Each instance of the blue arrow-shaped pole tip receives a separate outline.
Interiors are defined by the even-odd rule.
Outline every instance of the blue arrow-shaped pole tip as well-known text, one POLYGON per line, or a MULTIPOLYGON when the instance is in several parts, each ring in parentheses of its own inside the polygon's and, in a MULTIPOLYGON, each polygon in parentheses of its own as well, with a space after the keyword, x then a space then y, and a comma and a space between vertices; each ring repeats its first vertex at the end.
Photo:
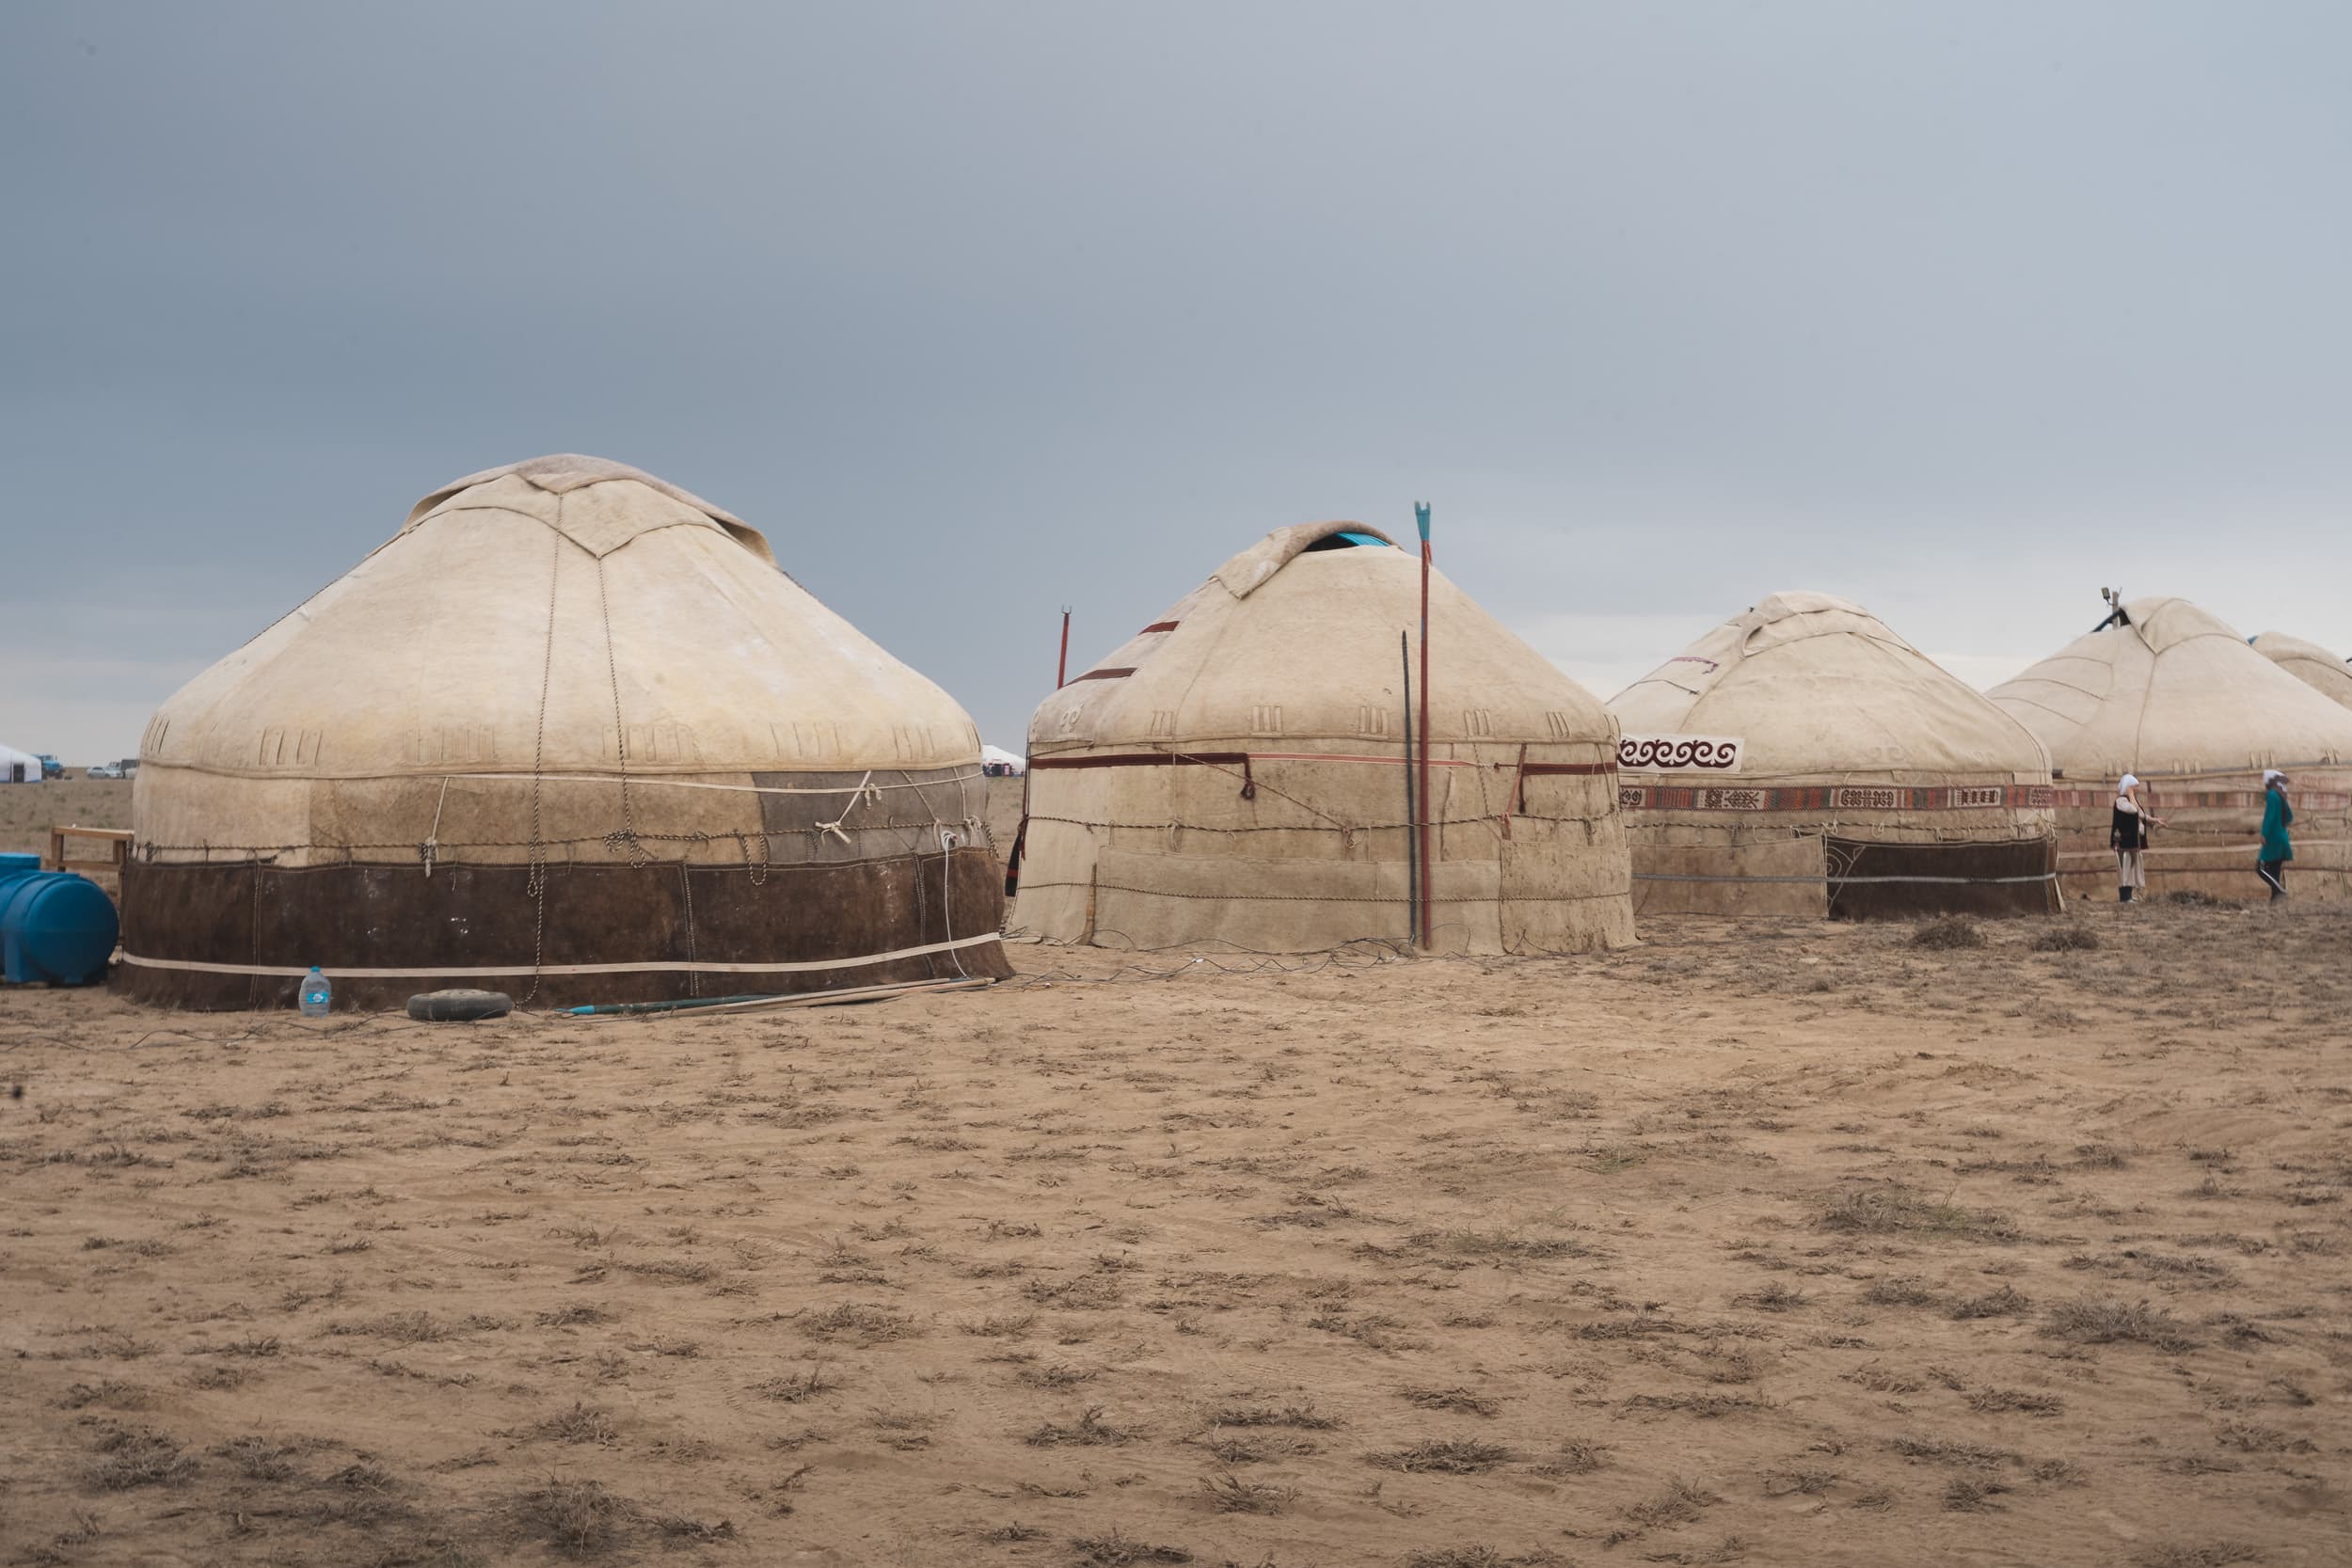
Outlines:
POLYGON ((1416 523, 1420 537, 1424 544, 1430 539, 1431 509, 1430 504, 1417 501, 1415 505, 1416 523))

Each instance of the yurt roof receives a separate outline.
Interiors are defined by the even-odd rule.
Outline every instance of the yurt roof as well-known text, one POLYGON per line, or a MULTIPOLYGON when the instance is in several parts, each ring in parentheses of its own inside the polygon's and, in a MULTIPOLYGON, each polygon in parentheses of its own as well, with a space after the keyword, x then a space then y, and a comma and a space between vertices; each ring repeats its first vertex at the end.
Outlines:
MULTIPOLYGON (((546 513, 554 526, 594 554, 602 555, 635 534, 615 535, 609 520, 601 529, 584 518, 566 528, 560 509, 532 503, 525 487, 555 498, 619 481, 642 486, 701 515, 765 562, 777 563, 766 536, 729 513, 679 487, 631 466, 590 455, 564 453, 547 455, 481 471, 452 482, 416 502, 401 531, 405 533, 429 517, 454 511, 521 506, 534 515, 546 513), (520 486, 499 483, 510 479, 520 481, 520 486)), ((645 515, 640 525, 672 526, 678 518, 660 521, 645 515)))
POLYGON ((158 711, 141 751, 145 761, 258 777, 369 777, 527 770, 665 772, 934 768, 977 762, 978 741, 968 716, 938 687, 898 660, 779 571, 763 535, 729 515, 646 473, 604 459, 563 454, 491 469, 442 486, 418 503, 400 531, 318 594, 191 682, 158 711))
POLYGON ((2038 774, 2048 768, 2041 747, 2025 728, 1916 649, 1863 607, 1844 598, 1814 592, 1782 592, 1721 625, 1610 701, 1627 736, 1703 736, 1741 741, 1742 772, 1765 776, 2038 774))
MULTIPOLYGON (((1419 683, 1420 562, 1382 531, 1350 520, 1280 528, 1226 561, 1200 586, 1040 705, 1029 726, 1032 750, 1095 744, 1164 745, 1175 738, 1292 736, 1399 742, 1406 721, 1400 633, 1413 632, 1414 682, 1419 683)), ((1439 572, 1431 572, 1432 740, 1613 741, 1613 726, 1597 702, 1439 572)))
POLYGON ((2344 706, 2352 709, 2352 667, 2330 650, 2315 642, 2281 632, 2270 631, 2257 635, 2250 643, 2254 649, 2301 681, 2344 706))
POLYGON ((2057 768, 2071 776, 2110 778, 2127 770, 2149 774, 2233 771, 2278 765, 2352 759, 2352 716, 2249 646, 2232 626, 2185 599, 2152 596, 2125 604, 2122 614, 1989 692, 1991 698, 2042 739, 2057 768))

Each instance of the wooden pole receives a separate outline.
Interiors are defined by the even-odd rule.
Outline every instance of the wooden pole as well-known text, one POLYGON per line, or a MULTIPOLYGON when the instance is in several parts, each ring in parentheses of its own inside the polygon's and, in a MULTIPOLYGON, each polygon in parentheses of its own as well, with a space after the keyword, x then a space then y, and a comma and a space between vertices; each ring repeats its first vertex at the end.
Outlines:
POLYGON ((1418 829, 1415 812, 1416 791, 1413 766, 1414 761, 1411 652, 1409 633, 1400 630, 1400 650, 1403 671, 1405 709, 1403 736, 1406 807, 1405 832, 1408 872, 1407 942, 1417 941, 1419 919, 1419 863, 1416 839, 1418 829))
POLYGON ((1429 585, 1432 559, 1430 540, 1431 509, 1428 503, 1415 502, 1416 522, 1421 541, 1421 663, 1419 793, 1420 816, 1418 837, 1421 872, 1419 890, 1420 945, 1427 949, 1433 941, 1431 910, 1434 865, 1430 851, 1429 827, 1434 809, 1430 780, 1430 706, 1429 585))
POLYGON ((1059 657, 1057 664, 1057 689, 1060 689, 1066 683, 1067 655, 1070 630, 1071 611, 1068 606, 1063 608, 1059 657))

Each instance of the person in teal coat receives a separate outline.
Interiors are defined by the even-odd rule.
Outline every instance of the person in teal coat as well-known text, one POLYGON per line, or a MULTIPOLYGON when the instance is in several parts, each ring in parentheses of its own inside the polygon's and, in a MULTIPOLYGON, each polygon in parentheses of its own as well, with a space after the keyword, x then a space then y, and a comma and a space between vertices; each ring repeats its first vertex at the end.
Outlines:
POLYGON ((2270 889, 2272 901, 2287 896, 2282 878, 2287 862, 2294 858, 2289 831, 2295 816, 2284 793, 2288 776, 2277 769, 2265 771, 2265 798, 2258 871, 2270 889))

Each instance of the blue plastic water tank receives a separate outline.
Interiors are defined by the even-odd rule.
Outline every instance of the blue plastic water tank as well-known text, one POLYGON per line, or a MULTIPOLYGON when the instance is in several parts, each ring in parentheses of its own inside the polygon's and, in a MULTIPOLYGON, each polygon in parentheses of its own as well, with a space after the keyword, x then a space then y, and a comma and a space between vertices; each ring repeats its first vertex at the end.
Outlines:
POLYGON ((79 875, 39 871, 37 856, 31 870, 0 865, 0 981, 73 986, 103 982, 119 936, 119 920, 113 901, 99 886, 79 875))
POLYGON ((40 869, 41 856, 37 853, 8 852, 0 854, 0 876, 13 872, 37 871, 40 869))

